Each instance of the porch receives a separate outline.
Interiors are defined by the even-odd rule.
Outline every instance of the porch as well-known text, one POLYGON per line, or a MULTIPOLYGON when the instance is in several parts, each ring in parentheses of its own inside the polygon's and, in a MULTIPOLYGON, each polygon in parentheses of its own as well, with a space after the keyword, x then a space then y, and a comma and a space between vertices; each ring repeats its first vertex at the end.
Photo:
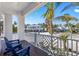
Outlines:
MULTIPOLYGON (((32 32, 34 33, 29 32, 25 33, 24 24, 24 18, 25 14, 28 14, 29 13, 40 6, 46 4, 44 3, 22 3, 16 2, 18 3, 0 3, 1 4, 0 7, 0 12, 3 16, 4 23, 3 24, 3 37, 7 37, 9 40, 18 39, 20 40, 24 48, 26 48, 29 44, 31 47, 31 53, 30 51, 31 56, 46 56, 50 55, 55 56, 64 56, 62 55, 67 56, 75 56, 73 55, 78 56, 79 54, 79 40, 71 39, 73 40, 69 39, 67 40, 66 45, 66 49, 65 51, 63 47, 63 43, 62 39, 61 41, 59 37, 48 35, 43 35, 37 32, 32 32), (12 29, 12 21, 11 17, 12 15, 16 15, 18 18, 18 28, 17 37, 17 39, 15 35, 15 38, 11 38, 13 37, 12 34, 13 36, 12 29), (32 7, 27 7, 30 6, 32 7)), ((6 48, 5 43, 3 38, 0 38, 0 51, 2 56, 4 51, 5 51, 5 46, 6 48)), ((9 55, 11 55, 10 53, 9 55)))
MULTIPOLYGON (((31 46, 31 48, 30 52, 31 56, 78 56, 79 54, 79 40, 71 39, 73 40, 69 39, 67 40, 66 44, 66 48, 64 51, 63 41, 58 38, 60 37, 52 36, 48 35, 40 34, 37 32, 38 33, 34 32, 28 32, 24 35, 26 36, 24 40, 21 40, 21 43, 24 49, 25 48, 28 46, 31 46), (28 39, 28 40, 27 41, 27 39, 28 39)), ((5 43, 3 40, 2 45, 3 45, 1 50, 1 55, 3 55, 4 50, 5 52, 5 46, 6 48, 5 43), (5 44, 3 44, 3 43, 4 43, 5 44)), ((11 55, 10 53, 9 55, 11 55)))

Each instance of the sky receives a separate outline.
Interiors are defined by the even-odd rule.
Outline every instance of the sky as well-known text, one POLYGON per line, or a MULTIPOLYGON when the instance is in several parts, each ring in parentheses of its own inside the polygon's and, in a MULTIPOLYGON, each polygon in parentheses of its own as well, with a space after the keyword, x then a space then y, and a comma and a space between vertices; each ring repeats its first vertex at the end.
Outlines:
MULTIPOLYGON (((46 7, 44 6, 40 6, 40 7, 30 13, 31 14, 25 15, 25 24, 35 24, 44 23, 45 21, 45 20, 42 15, 42 14, 46 12, 46 7)), ((54 17, 60 16, 66 14, 70 14, 70 15, 75 17, 78 18, 79 18, 79 6, 74 6, 68 9, 61 13, 60 11, 67 5, 71 3, 68 2, 64 2, 56 9, 54 9, 54 17)), ((59 20, 54 20, 53 23, 56 24, 64 24, 66 23, 59 20)), ((17 21, 17 17, 15 16, 13 16, 13 21, 17 21)), ((78 23, 79 23, 79 21, 72 21, 72 23, 75 23, 73 24, 78 23)), ((55 8, 55 5, 54 6, 55 8)))

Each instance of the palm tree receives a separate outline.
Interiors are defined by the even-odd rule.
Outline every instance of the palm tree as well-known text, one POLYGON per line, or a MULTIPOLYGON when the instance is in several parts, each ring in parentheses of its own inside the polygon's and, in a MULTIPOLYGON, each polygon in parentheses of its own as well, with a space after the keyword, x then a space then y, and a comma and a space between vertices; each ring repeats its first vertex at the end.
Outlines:
POLYGON ((43 15, 45 19, 45 22, 47 27, 47 31, 51 34, 53 34, 52 27, 52 20, 54 16, 53 13, 54 15, 54 8, 53 7, 54 3, 49 3, 44 6, 48 9, 47 10, 43 15))
POLYGON ((66 44, 68 36, 69 35, 65 32, 66 33, 61 34, 60 38, 63 42, 64 51, 66 48, 66 44))
POLYGON ((75 25, 77 27, 75 28, 79 28, 79 23, 78 23, 75 25))
MULTIPOLYGON (((71 2, 71 3, 64 7, 61 11, 62 12, 72 7, 73 6, 79 6, 79 2, 71 2)), ((60 4, 61 4, 61 3, 60 2, 60 4)))
POLYGON ((68 14, 64 14, 63 16, 59 16, 54 19, 59 19, 65 22, 66 22, 67 28, 68 26, 69 31, 71 34, 71 38, 72 40, 72 35, 73 27, 69 22, 73 20, 78 20, 78 19, 68 14))
MULTIPOLYGON (((52 20, 54 20, 54 13, 55 9, 56 9, 63 3, 61 2, 56 2, 56 7, 54 9, 54 3, 52 1, 51 3, 47 3, 45 6, 47 10, 46 11, 43 15, 45 19, 45 21, 47 28, 48 32, 52 35, 54 33, 53 29, 53 25, 52 20)), ((63 15, 65 16, 56 17, 59 19, 59 18, 65 21, 66 21, 67 25, 69 21, 75 18, 67 14, 63 15)), ((73 6, 78 6, 79 4, 79 3, 76 2, 72 3, 71 3, 63 8, 64 9, 60 11, 63 12, 63 11, 68 9, 73 6)), ((64 44, 65 44, 65 43, 64 42, 64 44)))
POLYGON ((71 38, 72 40, 72 34, 74 30, 75 32, 75 26, 73 24, 69 24, 68 26, 71 38))
POLYGON ((79 23, 75 24, 76 33, 77 32, 79 32, 79 23))
MULTIPOLYGON (((46 11, 43 15, 45 19, 45 24, 46 22, 47 29, 50 34, 53 34, 53 29, 51 28, 53 28, 52 24, 52 20, 54 20, 54 9, 55 9, 57 9, 63 2, 56 2, 56 6, 55 7, 55 8, 54 7, 54 5, 55 3, 51 2, 52 3, 47 3, 45 6, 47 10, 46 11)), ((64 7, 61 11, 62 12, 68 9, 73 6, 78 6, 79 4, 79 2, 71 2, 70 4, 64 7)))
POLYGON ((59 16, 54 19, 58 19, 59 21, 59 19, 66 22, 66 26, 69 22, 70 21, 75 20, 79 20, 77 18, 72 16, 68 14, 64 14, 63 16, 59 16))
MULTIPOLYGON (((59 38, 61 38, 59 39, 63 41, 63 49, 61 51, 63 55, 65 55, 65 51, 69 49, 66 47, 67 37, 68 39, 68 33, 66 32, 64 33, 62 33, 59 38)), ((60 54, 61 54, 61 53, 60 52, 60 54)))

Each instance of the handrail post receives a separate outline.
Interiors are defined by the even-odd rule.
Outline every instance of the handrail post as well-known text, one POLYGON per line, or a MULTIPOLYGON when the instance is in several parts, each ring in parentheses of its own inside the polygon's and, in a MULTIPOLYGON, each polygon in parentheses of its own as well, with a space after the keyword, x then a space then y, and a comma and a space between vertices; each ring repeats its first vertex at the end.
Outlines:
POLYGON ((51 37, 51 50, 53 48, 53 44, 52 33, 50 37, 51 37))

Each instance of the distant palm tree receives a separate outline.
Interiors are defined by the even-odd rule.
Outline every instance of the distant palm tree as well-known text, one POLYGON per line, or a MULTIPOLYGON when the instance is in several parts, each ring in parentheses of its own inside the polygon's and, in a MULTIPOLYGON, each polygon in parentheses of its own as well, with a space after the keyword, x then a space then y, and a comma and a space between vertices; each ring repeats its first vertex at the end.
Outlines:
POLYGON ((72 38, 72 34, 75 30, 75 26, 72 24, 70 24, 68 25, 69 31, 71 34, 71 40, 72 38))
POLYGON ((54 19, 59 19, 65 22, 66 22, 66 26, 68 27, 69 31, 71 34, 71 40, 72 38, 72 34, 73 28, 72 30, 73 26, 73 25, 69 23, 70 21, 75 20, 77 21, 78 19, 77 18, 72 16, 68 14, 64 14, 63 16, 59 16, 54 19))
POLYGON ((66 22, 66 26, 69 22, 70 21, 75 20, 79 20, 77 18, 68 14, 64 14, 63 16, 59 16, 54 19, 58 19, 59 21, 59 19, 66 22))
POLYGON ((77 28, 79 28, 79 23, 78 23, 74 26, 77 28))
POLYGON ((61 34, 60 38, 63 42, 64 51, 66 48, 66 44, 68 36, 69 35, 65 32, 66 33, 61 34))

